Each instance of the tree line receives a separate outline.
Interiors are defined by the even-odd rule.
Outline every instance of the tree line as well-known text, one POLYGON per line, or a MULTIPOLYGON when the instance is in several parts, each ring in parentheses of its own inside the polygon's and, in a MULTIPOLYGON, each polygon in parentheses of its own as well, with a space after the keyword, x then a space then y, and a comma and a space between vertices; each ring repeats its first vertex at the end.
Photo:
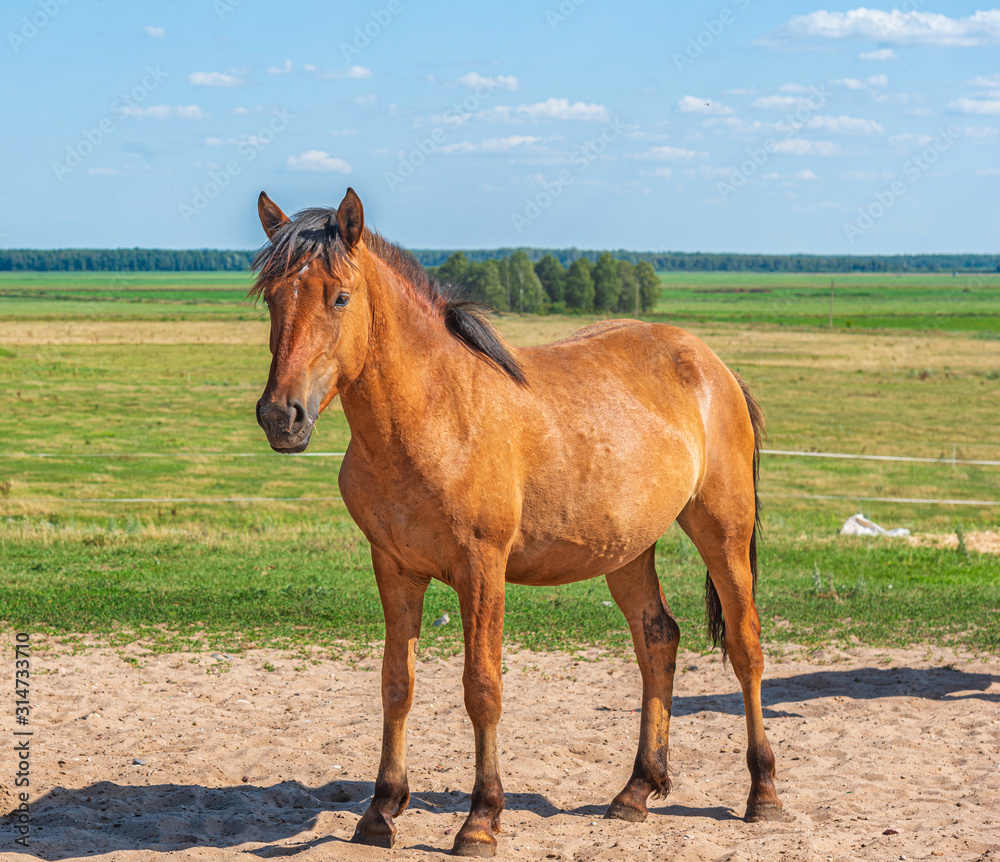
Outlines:
POLYGON ((462 251, 454 252, 439 267, 428 267, 441 283, 464 289, 470 298, 499 310, 529 313, 554 313, 603 311, 629 313, 652 310, 659 294, 659 280, 652 265, 645 260, 634 265, 627 261, 613 258, 609 252, 600 254, 593 266, 586 257, 577 258, 566 268, 552 255, 545 255, 533 264, 525 250, 519 250, 506 257, 471 262, 462 251))
POLYGON ((49 271, 53 272, 118 271, 142 272, 159 271, 243 271, 248 269, 255 253, 251 251, 202 249, 192 250, 131 248, 133 249, 0 249, 0 271, 49 271))
MULTIPOLYGON (((580 258, 595 266, 603 253, 635 265, 646 261, 658 272, 711 271, 797 273, 877 273, 1000 272, 1000 260, 996 254, 929 254, 857 256, 849 255, 780 255, 727 253, 610 251, 567 249, 500 248, 495 249, 464 250, 463 254, 469 264, 509 259, 516 253, 524 254, 533 265, 550 256, 565 270, 580 258)), ((248 269, 255 252, 250 250, 189 249, 185 250, 132 248, 128 249, 0 249, 0 271, 242 271, 248 269)), ((441 267, 456 250, 413 250, 414 255, 424 267, 441 267)))
MULTIPOLYGON (((637 264, 641 261, 648 261, 657 272, 704 272, 708 271, 796 273, 905 273, 1000 272, 1000 255, 961 253, 957 254, 859 255, 753 254, 685 252, 646 252, 618 249, 607 252, 614 258, 637 264)), ((509 257, 516 251, 523 251, 534 264, 546 256, 553 257, 565 268, 581 257, 594 265, 604 252, 599 250, 563 249, 501 248, 494 249, 462 250, 468 261, 473 262, 509 257)), ((413 250, 413 254, 426 267, 440 267, 456 250, 413 250)))

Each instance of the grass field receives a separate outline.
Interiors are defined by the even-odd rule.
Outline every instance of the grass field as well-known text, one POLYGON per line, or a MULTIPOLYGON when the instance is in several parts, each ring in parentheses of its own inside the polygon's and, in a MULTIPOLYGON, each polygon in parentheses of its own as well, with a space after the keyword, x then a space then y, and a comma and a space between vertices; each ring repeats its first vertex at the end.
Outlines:
POLYGON ((829 326, 831 281, 834 286, 833 328, 936 330, 974 333, 1000 338, 1000 273, 980 275, 953 274, 903 275, 869 274, 709 273, 664 273, 659 276, 664 289, 656 314, 687 321, 767 324, 816 328, 829 326))
MULTIPOLYGON (((364 543, 336 496, 337 459, 272 455, 252 414, 267 373, 266 321, 242 300, 247 277, 213 273, 141 277, 116 288, 106 276, 81 279, 18 276, 0 280, 0 382, 7 399, 0 420, 0 616, 8 626, 61 634, 92 632, 118 642, 139 638, 162 649, 188 643, 231 650, 254 644, 364 644, 381 637, 381 613, 364 543), (311 498, 312 502, 220 502, 223 497, 311 498)), ((702 336, 753 388, 769 413, 769 448, 1000 460, 1000 337, 1000 281, 975 285, 969 307, 948 314, 948 293, 960 279, 857 276, 851 327, 826 328, 828 277, 709 274, 668 278, 660 308, 702 336), (815 291, 767 323, 765 304, 777 294, 815 291), (911 328, 857 331, 880 315, 916 321, 911 328), (737 283, 745 293, 713 293, 737 283)), ((952 640, 995 653, 1000 647, 1000 561, 994 556, 883 540, 845 540, 835 534, 845 517, 859 510, 885 524, 935 534, 998 528, 998 507, 856 502, 860 496, 1000 500, 1000 468, 968 465, 823 460, 765 455, 761 469, 765 514, 760 606, 768 641, 807 643, 859 640, 884 645, 952 640)), ((601 580, 557 589, 508 588, 507 638, 537 648, 584 643, 626 644, 627 631, 601 580)), ((658 547, 658 569, 688 646, 705 648, 701 607, 704 570, 688 540, 674 527, 658 547)), ((499 325, 517 345, 561 338, 587 321, 583 318, 505 316, 499 325)), ((310 452, 342 452, 350 436, 343 414, 335 402, 321 418, 310 452)), ((436 584, 428 594, 426 620, 458 609, 454 593, 436 584)), ((459 630, 454 625, 428 638, 442 649, 456 649, 459 630)))

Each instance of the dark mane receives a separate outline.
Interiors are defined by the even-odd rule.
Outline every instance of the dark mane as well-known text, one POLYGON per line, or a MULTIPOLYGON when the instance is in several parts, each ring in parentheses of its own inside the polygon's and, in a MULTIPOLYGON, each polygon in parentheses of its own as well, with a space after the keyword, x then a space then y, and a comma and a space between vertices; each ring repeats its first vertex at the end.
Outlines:
MULTIPOLYGON (((466 298, 461 288, 441 284, 429 274, 409 252, 372 230, 365 228, 364 241, 368 250, 396 272, 415 294, 425 300, 431 312, 440 318, 450 334, 472 351, 493 363, 520 386, 527 386, 527 380, 519 363, 487 315, 494 309, 466 298)), ((331 271, 343 265, 351 265, 344 246, 340 240, 336 209, 310 208, 298 212, 293 219, 278 229, 272 240, 258 251, 252 264, 256 279, 248 294, 252 298, 263 298, 296 267, 302 267, 319 257, 331 271)))

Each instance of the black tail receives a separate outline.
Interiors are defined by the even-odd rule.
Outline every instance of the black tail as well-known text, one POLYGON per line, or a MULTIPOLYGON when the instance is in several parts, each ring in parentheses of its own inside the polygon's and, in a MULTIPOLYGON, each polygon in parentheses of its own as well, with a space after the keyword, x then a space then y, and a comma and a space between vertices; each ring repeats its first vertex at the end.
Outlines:
MULTIPOLYGON (((758 489, 760 449, 765 432, 765 419, 762 409, 749 390, 748 386, 738 375, 734 375, 742 390, 746 403, 754 433, 754 447, 752 461, 754 496, 754 524, 749 547, 749 561, 752 573, 753 595, 756 596, 757 571, 757 539, 761 526, 761 506, 758 489)), ((705 592, 709 637, 713 645, 721 648, 724 661, 726 656, 725 635, 725 622, 719 596, 709 574, 707 574, 705 592)))

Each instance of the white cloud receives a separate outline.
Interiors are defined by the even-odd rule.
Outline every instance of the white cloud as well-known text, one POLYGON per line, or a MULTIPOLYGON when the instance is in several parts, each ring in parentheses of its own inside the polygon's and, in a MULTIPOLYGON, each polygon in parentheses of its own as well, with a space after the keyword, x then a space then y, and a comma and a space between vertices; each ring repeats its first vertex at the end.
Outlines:
POLYGON ((885 74, 872 76, 865 80, 854 78, 850 78, 836 79, 832 81, 833 84, 843 86, 848 89, 857 90, 865 89, 869 87, 887 88, 890 82, 885 74))
POLYGON ((174 116, 181 119, 203 119, 211 116, 206 113, 197 105, 190 105, 186 106, 176 106, 174 116))
POLYGON ((987 177, 1000 176, 1000 168, 994 167, 986 167, 988 168, 977 169, 975 172, 976 175, 982 177, 987 177))
POLYGON ((749 96, 756 95, 757 91, 755 88, 736 88, 723 91, 725 95, 749 96))
POLYGON ((813 155, 823 157, 833 157, 841 154, 841 149, 830 141, 814 141, 798 138, 792 138, 775 143, 774 152, 800 156, 813 155))
POLYGON ((754 108, 769 109, 777 109, 781 110, 796 109, 802 107, 809 107, 809 99, 799 96, 791 96, 787 95, 781 96, 775 95, 755 99, 752 104, 754 108))
POLYGON ((149 118, 154 119, 168 119, 172 118, 189 119, 205 119, 212 115, 205 113, 198 105, 178 106, 158 105, 145 108, 137 106, 129 106, 123 110, 123 114, 139 119, 149 118))
POLYGON ((164 38, 166 34, 165 28, 157 26, 144 26, 143 29, 148 35, 154 38, 164 38))
POLYGON ((1000 90, 1000 74, 996 74, 989 76, 978 76, 967 83, 971 86, 979 88, 994 89, 1000 90))
POLYGON ((221 146, 223 143, 223 139, 216 137, 205 137, 203 144, 210 146, 221 146))
POLYGON ((818 176, 808 169, 805 169, 798 171, 794 174, 794 179, 802 181, 808 181, 819 180, 818 176))
POLYGON ((568 99, 554 97, 542 102, 511 108, 507 106, 498 106, 490 111, 479 114, 485 118, 508 122, 549 120, 607 121, 610 116, 603 105, 579 101, 571 103, 568 99))
POLYGON ((639 160, 676 161, 688 161, 698 156, 704 156, 708 153, 700 153, 693 150, 668 146, 653 147, 643 153, 629 157, 639 160))
POLYGON ((326 80, 339 80, 347 78, 356 79, 366 79, 372 77, 371 70, 365 67, 357 65, 352 66, 345 70, 335 69, 323 69, 311 63, 307 63, 302 67, 306 73, 318 78, 326 80))
POLYGON ((903 133, 889 137, 889 141, 892 145, 901 149, 906 149, 926 147, 933 143, 934 139, 933 135, 912 133, 903 133))
POLYGON ((267 73, 270 75, 282 75, 291 74, 293 70, 292 61, 287 58, 285 62, 281 67, 271 66, 267 67, 267 73))
POLYGON ((808 38, 837 39, 855 38, 894 44, 920 44, 940 46, 963 47, 1000 43, 1000 9, 980 10, 965 18, 951 18, 942 14, 914 11, 903 12, 899 10, 885 11, 861 7, 844 12, 832 12, 823 10, 793 17, 774 32, 766 42, 775 46, 785 45, 808 38))
POLYGON ((228 87, 241 86, 246 82, 243 79, 235 75, 218 72, 195 72, 188 75, 188 82, 199 86, 228 87))
POLYGON ((483 86, 491 90, 496 89, 514 91, 521 89, 518 79, 512 75, 503 75, 492 77, 482 76, 475 72, 470 72, 459 79, 459 83, 471 88, 483 86))
POLYGON ((987 99, 979 100, 964 97, 950 103, 948 107, 961 113, 983 115, 1000 115, 1000 99, 987 99))
POLYGON ((651 171, 652 175, 664 179, 670 179, 673 174, 673 170, 671 168, 661 167, 651 171))
POLYGON ((963 135, 968 138, 975 139, 991 139, 1000 135, 1000 128, 989 126, 966 126, 962 131, 963 135))
POLYGON ((898 56, 892 48, 885 48, 868 52, 864 52, 859 55, 859 59, 863 60, 878 61, 886 61, 898 59, 898 56))
POLYGON ((806 122, 806 126, 811 129, 817 129, 835 134, 883 134, 885 130, 877 121, 841 115, 839 116, 816 116, 809 118, 806 122))
POLYGON ((352 169, 351 165, 343 159, 332 157, 329 153, 319 150, 308 150, 297 156, 290 156, 286 162, 286 166, 291 170, 313 172, 333 172, 350 173, 352 169))
POLYGON ((890 172, 880 172, 853 170, 841 174, 842 179, 860 181, 891 180, 895 175, 890 172))
POLYGON ((378 100, 376 94, 362 94, 364 95, 359 95, 354 98, 354 102, 359 105, 372 105, 376 104, 378 100))
POLYGON ((720 102, 712 103, 711 100, 691 95, 684 95, 678 101, 676 107, 677 112, 717 116, 733 114, 734 112, 732 108, 720 102))
POLYGON ((541 140, 538 136, 518 135, 508 137, 487 139, 479 142, 471 142, 467 141, 459 143, 447 145, 440 148, 440 152, 449 153, 458 152, 462 153, 481 152, 506 152, 518 147, 532 145, 541 140))
POLYGON ((799 94, 809 93, 810 89, 803 85, 790 83, 781 86, 778 88, 780 93, 799 94))
POLYGON ((88 175, 95 176, 119 176, 123 174, 123 172, 117 169, 109 167, 88 168, 88 175))

